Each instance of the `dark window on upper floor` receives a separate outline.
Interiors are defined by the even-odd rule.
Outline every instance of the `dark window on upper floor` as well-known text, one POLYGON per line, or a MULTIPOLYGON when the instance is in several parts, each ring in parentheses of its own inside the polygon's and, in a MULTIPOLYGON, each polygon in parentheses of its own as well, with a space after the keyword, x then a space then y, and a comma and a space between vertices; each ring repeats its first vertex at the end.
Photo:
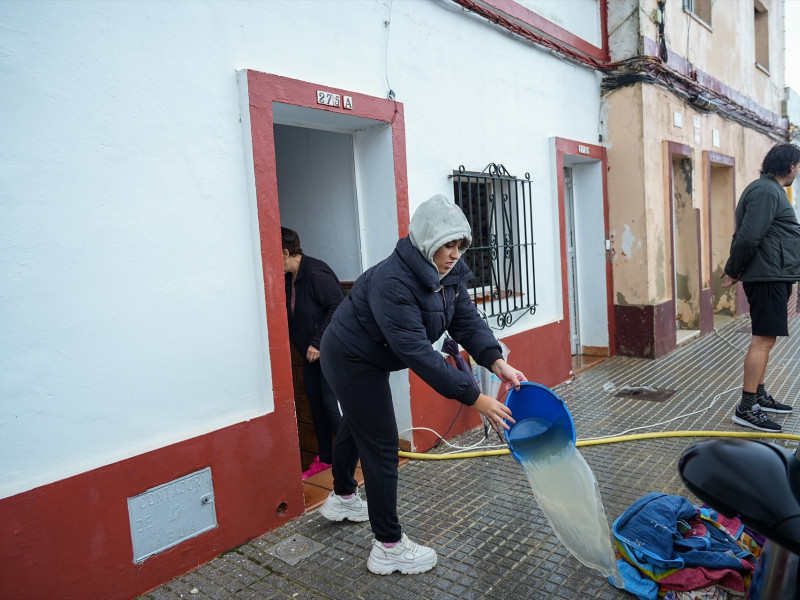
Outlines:
POLYGON ((712 0, 683 0, 684 9, 709 26, 712 26, 712 0))
POLYGON ((759 0, 754 0, 754 25, 755 47, 755 61, 756 65, 768 73, 770 68, 769 53, 769 13, 765 4, 759 0))

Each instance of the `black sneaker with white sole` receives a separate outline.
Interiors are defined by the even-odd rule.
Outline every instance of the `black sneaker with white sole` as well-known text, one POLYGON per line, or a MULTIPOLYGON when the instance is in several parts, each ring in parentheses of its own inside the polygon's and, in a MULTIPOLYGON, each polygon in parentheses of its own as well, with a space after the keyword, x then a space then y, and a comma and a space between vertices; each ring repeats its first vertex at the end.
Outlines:
POLYGON ((757 402, 763 411, 767 412, 783 414, 792 413, 793 407, 789 405, 783 404, 777 401, 768 393, 764 396, 757 397, 757 402))
POLYGON ((738 405, 735 411, 735 414, 732 419, 734 423, 761 431, 773 433, 778 433, 782 431, 782 426, 769 419, 765 413, 761 408, 759 404, 755 404, 748 410, 740 410, 738 405))

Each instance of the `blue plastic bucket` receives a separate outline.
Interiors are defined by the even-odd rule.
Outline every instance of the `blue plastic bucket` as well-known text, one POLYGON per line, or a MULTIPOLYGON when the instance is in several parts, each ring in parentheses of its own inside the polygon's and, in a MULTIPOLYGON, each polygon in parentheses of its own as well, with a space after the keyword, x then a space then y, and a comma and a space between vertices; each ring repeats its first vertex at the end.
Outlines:
POLYGON ((522 447, 528 448, 536 445, 538 441, 556 436, 568 438, 574 446, 576 439, 576 432, 572 417, 563 400, 547 387, 533 382, 522 382, 518 391, 511 387, 504 403, 511 411, 516 423, 507 422, 512 428, 505 431, 505 437, 513 456, 522 464, 523 461, 520 455, 522 447))

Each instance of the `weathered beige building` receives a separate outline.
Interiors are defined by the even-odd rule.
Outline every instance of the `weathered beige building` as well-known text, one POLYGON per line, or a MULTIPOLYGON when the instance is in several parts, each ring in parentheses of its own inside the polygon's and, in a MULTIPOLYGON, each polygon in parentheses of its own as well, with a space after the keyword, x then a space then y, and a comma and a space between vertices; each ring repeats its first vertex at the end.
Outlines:
POLYGON ((781 115, 784 96, 784 8, 782 0, 620 0, 608 3, 610 63, 603 82, 604 140, 608 148, 609 224, 612 250, 616 354, 658 358, 686 340, 713 331, 715 315, 735 315, 747 311, 743 292, 733 288, 721 289, 719 278, 727 258, 734 222, 735 205, 744 186, 757 177, 762 158, 774 143, 788 140, 788 121, 781 115))

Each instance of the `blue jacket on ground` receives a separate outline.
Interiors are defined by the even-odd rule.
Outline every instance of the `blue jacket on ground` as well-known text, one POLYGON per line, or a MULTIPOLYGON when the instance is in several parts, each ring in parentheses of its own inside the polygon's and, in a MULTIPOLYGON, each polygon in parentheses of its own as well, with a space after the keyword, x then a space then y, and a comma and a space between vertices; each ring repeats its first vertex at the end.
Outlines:
MULTIPOLYGON (((642 598, 647 598, 654 588, 647 583, 646 576, 658 583, 679 570, 694 567, 723 570, 728 569, 743 572, 747 569, 741 560, 752 560, 752 554, 743 548, 729 535, 722 530, 712 525, 711 513, 702 511, 681 496, 652 492, 635 501, 614 523, 613 534, 616 542, 625 559, 640 571, 620 569, 626 584, 624 588, 642 598), (698 516, 709 522, 704 536, 684 536, 683 532, 691 528, 687 523, 698 516)), ((617 561, 620 567, 626 561, 617 561)))

